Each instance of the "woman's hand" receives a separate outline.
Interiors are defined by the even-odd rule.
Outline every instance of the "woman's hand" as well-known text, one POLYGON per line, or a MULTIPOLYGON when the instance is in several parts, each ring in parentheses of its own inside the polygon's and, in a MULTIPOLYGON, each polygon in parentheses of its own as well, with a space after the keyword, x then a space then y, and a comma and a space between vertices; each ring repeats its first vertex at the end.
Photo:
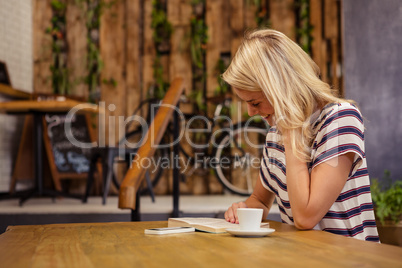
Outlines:
POLYGON ((258 179, 254 188, 253 192, 249 198, 245 202, 241 202, 233 203, 231 207, 228 208, 224 215, 226 221, 233 223, 239 223, 237 212, 237 208, 261 208, 264 210, 263 215, 263 219, 266 218, 274 200, 275 196, 273 193, 265 189, 262 184, 260 179, 258 179))
POLYGON ((230 206, 226 212, 225 211, 224 217, 225 215, 225 220, 232 223, 236 223, 238 224, 239 222, 237 214, 237 209, 240 208, 247 208, 247 206, 245 202, 239 202, 237 203, 233 203, 231 207, 230 206))

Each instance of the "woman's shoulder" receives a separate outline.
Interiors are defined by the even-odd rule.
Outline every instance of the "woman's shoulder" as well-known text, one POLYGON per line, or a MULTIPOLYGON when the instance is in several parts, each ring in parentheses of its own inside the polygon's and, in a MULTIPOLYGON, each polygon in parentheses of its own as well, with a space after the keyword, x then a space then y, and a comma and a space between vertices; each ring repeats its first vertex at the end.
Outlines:
POLYGON ((339 103, 330 103, 324 106, 319 115, 317 119, 314 123, 313 128, 317 128, 321 129, 331 123, 335 121, 337 122, 342 121, 356 120, 363 124, 363 118, 358 108, 355 104, 348 102, 341 102, 339 103))
POLYGON ((322 112, 328 111, 326 112, 332 112, 332 113, 344 110, 354 110, 360 113, 358 108, 355 104, 348 102, 339 102, 335 103, 330 103, 324 106, 322 110, 322 112))
POLYGON ((361 113, 356 105, 352 103, 346 102, 342 102, 340 103, 331 103, 331 107, 330 105, 326 110, 330 113, 328 114, 330 118, 334 118, 334 117, 339 119, 344 118, 348 118, 351 116, 356 118, 360 121, 363 121, 361 113))

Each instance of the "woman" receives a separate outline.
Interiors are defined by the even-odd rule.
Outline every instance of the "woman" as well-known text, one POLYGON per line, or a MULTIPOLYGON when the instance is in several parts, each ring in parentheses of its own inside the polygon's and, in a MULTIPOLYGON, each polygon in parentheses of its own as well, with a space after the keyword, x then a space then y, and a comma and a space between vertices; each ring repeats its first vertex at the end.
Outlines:
POLYGON ((280 210, 282 221, 294 225, 299 229, 308 229, 317 228, 330 232, 363 240, 379 241, 374 215, 370 191, 370 185, 364 150, 364 128, 361 114, 352 101, 339 98, 333 95, 328 84, 319 79, 319 69, 309 56, 295 43, 281 33, 273 30, 265 29, 247 34, 228 68, 222 76, 240 98, 246 102, 250 116, 261 115, 272 127, 267 135, 264 156, 261 162, 260 177, 251 196, 244 202, 235 203, 225 212, 225 220, 238 223, 236 209, 240 207, 263 208, 266 218, 275 196, 280 210))

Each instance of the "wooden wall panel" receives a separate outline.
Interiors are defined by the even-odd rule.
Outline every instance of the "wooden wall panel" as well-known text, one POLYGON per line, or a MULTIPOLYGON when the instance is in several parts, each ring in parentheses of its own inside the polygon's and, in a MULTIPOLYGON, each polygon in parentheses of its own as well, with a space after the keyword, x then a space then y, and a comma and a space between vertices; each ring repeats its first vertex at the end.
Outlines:
MULTIPOLYGON (((169 67, 169 80, 175 79, 173 77, 179 76, 183 77, 185 86, 185 93, 188 97, 193 90, 192 85, 192 81, 193 77, 192 72, 192 62, 190 50, 190 38, 191 24, 190 20, 193 14, 193 9, 190 1, 186 0, 169 0, 167 4, 168 19, 174 30, 171 37, 171 43, 169 67)), ((184 182, 180 181, 180 192, 183 194, 193 194, 193 179, 188 178, 184 182)), ((182 103, 180 106, 180 110, 185 113, 192 113, 192 104, 186 104, 182 103)), ((190 151, 192 149, 184 138, 180 143, 186 150, 190 151)), ((172 181, 171 171, 169 177, 171 186, 172 181)))
POLYGON ((230 8, 230 4, 228 0, 223 6, 221 10, 221 14, 219 15, 221 19, 221 23, 220 32, 221 33, 220 37, 220 41, 221 53, 223 53, 227 54, 231 52, 232 44, 231 39, 232 41, 232 31, 230 25, 232 13, 230 8))
POLYGON ((189 48, 190 44, 190 32, 191 28, 190 21, 192 14, 192 7, 189 0, 170 0, 167 7, 168 13, 168 19, 174 30, 171 37, 171 45, 169 66, 169 80, 170 80, 179 75, 183 77, 185 85, 185 91, 188 96, 192 90, 191 86, 192 84, 192 69, 191 57, 189 48))
POLYGON ((338 34, 339 34, 338 38, 339 42, 338 47, 338 53, 339 53, 338 57, 339 63, 337 71, 338 71, 337 74, 339 78, 339 92, 338 92, 341 97, 345 97, 345 89, 343 71, 344 66, 343 65, 343 54, 344 54, 343 50, 344 46, 344 39, 343 29, 344 31, 343 25, 344 21, 343 14, 342 9, 343 11, 343 1, 341 0, 337 6, 338 7, 338 11, 339 17, 338 16, 339 23, 338 34))
MULTIPOLYGON (((241 43, 246 29, 245 22, 245 9, 245 5, 244 1, 231 0, 230 3, 231 16, 230 17, 230 25, 232 33, 231 48, 231 54, 233 58, 238 48, 241 43)), ((237 104, 234 107, 236 108, 231 110, 231 118, 234 124, 243 121, 243 115, 246 110, 246 106, 241 102, 237 95, 233 95, 233 103, 237 104)))
POLYGON ((231 50, 231 55, 233 55, 234 56, 236 51, 240 44, 244 35, 245 27, 245 22, 244 17, 245 19, 244 1, 232 0, 230 0, 230 9, 231 13, 230 20, 230 26, 232 31, 231 50))
POLYGON ((322 49, 325 45, 322 36, 323 29, 322 20, 322 16, 321 9, 322 11, 323 0, 310 0, 310 22, 313 28, 312 36, 313 40, 312 45, 312 52, 311 54, 312 58, 320 68, 323 80, 326 80, 326 69, 325 58, 323 54, 323 49, 322 49))
POLYGON ((313 39, 312 46, 312 57, 319 67, 321 71, 321 76, 322 80, 330 84, 333 88, 334 93, 343 96, 342 74, 341 71, 342 65, 341 36, 342 36, 339 22, 340 18, 340 9, 341 1, 333 0, 310 0, 310 22, 313 27, 312 35, 313 39))
POLYGON ((126 106, 125 116, 130 116, 138 105, 143 97, 141 84, 142 62, 142 50, 141 52, 142 44, 142 23, 143 21, 141 0, 131 0, 125 2, 125 47, 126 51, 125 70, 124 74, 125 76, 125 90, 123 98, 126 102, 125 106, 126 106))
POLYGON ((86 12, 86 6, 83 2, 81 7, 75 4, 74 0, 69 0, 66 12, 66 27, 69 31, 66 31, 66 37, 68 49, 67 65, 70 75, 69 79, 72 86, 71 90, 71 94, 88 99, 88 87, 83 80, 87 73, 87 39, 85 38, 87 35, 86 18, 83 16, 86 12))
POLYGON ((34 92, 39 93, 52 93, 51 77, 50 66, 52 62, 52 57, 51 44, 52 40, 50 35, 46 33, 46 29, 50 27, 51 25, 52 10, 50 4, 51 0, 34 0, 33 3, 33 49, 34 75, 33 73, 34 81, 34 92))
POLYGON ((252 30, 257 28, 258 26, 255 18, 257 9, 257 6, 249 1, 245 0, 244 9, 245 9, 244 14, 244 25, 246 30, 252 30))
MULTIPOLYGON (((221 19, 222 7, 228 2, 221 0, 206 0, 206 22, 208 29, 208 37, 206 60, 206 69, 207 77, 206 81, 207 89, 207 96, 213 96, 213 93, 218 84, 215 76, 210 74, 215 74, 216 65, 220 57, 222 40, 221 42, 222 33, 221 31, 223 27, 221 19)), ((225 8, 229 8, 226 5, 225 8)))
POLYGON ((144 12, 143 36, 144 36, 143 43, 143 71, 142 76, 143 92, 143 96, 146 96, 149 88, 153 83, 153 65, 155 54, 155 50, 152 37, 153 33, 153 29, 151 27, 152 1, 144 1, 144 9, 143 14, 144 12))
POLYGON ((272 28, 279 31, 283 33, 293 40, 296 40, 296 30, 295 28, 296 24, 296 20, 294 8, 294 0, 270 0, 270 7, 269 5, 270 13, 270 19, 272 24, 272 28))
POLYGON ((104 101, 107 109, 105 114, 106 122, 105 127, 107 131, 106 136, 106 144, 115 145, 119 138, 118 126, 117 125, 119 116, 125 115, 126 108, 125 95, 124 65, 126 56, 124 42, 125 38, 124 23, 124 3, 121 1, 117 1, 110 8, 106 9, 101 19, 100 36, 100 51, 104 64, 101 74, 101 81, 108 81, 107 83, 102 82, 101 87, 101 100, 104 101), (115 83, 111 82, 113 79, 115 83))
MULTIPOLYGON (((100 38, 100 49, 104 67, 100 78, 110 82, 101 84, 101 100, 106 102, 106 109, 110 103, 115 105, 114 111, 107 111, 106 116, 115 116, 115 124, 109 129, 114 136, 110 143, 114 144, 119 138, 117 124, 117 115, 129 116, 141 100, 145 99, 154 82, 154 70, 155 50, 151 25, 152 17, 152 1, 132 0, 119 0, 105 10, 101 19, 100 38), (115 86, 110 80, 116 81, 115 86)), ((207 97, 214 96, 218 85, 216 68, 219 59, 233 57, 246 31, 258 27, 255 18, 257 8, 252 0, 205 0, 205 20, 208 27, 208 40, 206 54, 206 89, 207 97)), ((340 87, 342 92, 342 75, 340 71, 342 66, 341 33, 339 22, 341 0, 310 0, 310 22, 313 27, 312 59, 320 66, 322 79, 335 87, 340 87)), ((192 15, 192 0, 166 0, 168 21, 174 26, 170 42, 170 50, 160 58, 164 67, 164 77, 167 82, 179 75, 184 78, 186 86, 186 94, 190 95, 194 90, 192 86, 193 77, 190 50, 190 19, 192 15)), ((52 62, 51 47, 51 36, 45 33, 52 17, 51 0, 33 0, 34 40, 34 92, 45 93, 53 93, 49 68, 52 62)), ((74 5, 75 0, 68 0, 69 4, 67 15, 68 66, 71 72, 71 81, 86 76, 86 31, 81 9, 74 5)), ((297 16, 295 6, 296 0, 270 0, 261 2, 267 9, 272 28, 281 31, 294 40, 296 39, 297 16)), ((211 178, 205 179, 208 189, 202 189, 206 184, 191 182, 192 178, 187 179, 191 181, 186 187, 185 193, 204 193, 219 192, 211 178)), ((246 110, 243 103, 232 115, 234 122, 239 121, 246 110)), ((87 85, 78 85, 74 91, 77 95, 87 97, 87 85)), ((168 194, 170 182, 166 179, 164 188, 161 193, 168 194)), ((192 109, 191 105, 181 105, 187 113, 192 109)), ((213 104, 208 104, 208 112, 213 111, 213 104)), ((109 130, 107 119, 105 129, 109 130)))
POLYGON ((324 19, 324 35, 327 40, 327 43, 329 47, 326 52, 328 52, 327 61, 330 65, 328 72, 329 82, 336 90, 340 87, 338 68, 340 58, 339 57, 339 46, 340 48, 339 39, 339 12, 337 4, 338 0, 325 0, 324 19))
MULTIPOLYGON (((122 109, 128 115, 136 104, 136 100, 144 98, 153 82, 153 65, 155 54, 152 37, 153 33, 151 26, 152 1, 129 0, 118 0, 109 8, 105 8, 105 15, 102 21, 103 32, 110 36, 101 41, 112 40, 111 36, 120 39, 120 44, 114 39, 116 44, 114 53, 104 55, 103 59, 106 65, 114 65, 108 61, 116 61, 115 54, 119 54, 117 62, 124 62, 118 73, 118 80, 122 69, 124 81, 128 84, 121 86, 124 97, 124 101, 119 100, 122 109), (120 26, 114 28, 104 24, 114 19, 120 21, 120 26), (120 58, 126 52, 124 60, 120 58), (117 11, 116 6, 123 10, 117 11)), ((255 20, 256 7, 252 1, 246 0, 206 0, 206 22, 208 26, 209 37, 206 62, 207 67, 207 92, 208 96, 212 96, 217 86, 215 67, 222 53, 233 55, 237 48, 246 29, 253 29, 257 26, 255 20)), ((341 51, 339 21, 341 0, 310 0, 310 22, 314 28, 312 34, 314 40, 312 46, 312 57, 321 69, 323 79, 336 86, 341 86, 340 63, 341 59, 340 55, 341 51)), ((191 0, 168 0, 167 5, 168 19, 172 23, 174 30, 171 41, 171 53, 162 57, 165 68, 165 77, 168 81, 175 75, 180 73, 184 78, 187 84, 191 86, 192 74, 189 70, 190 62, 187 37, 190 29, 189 22, 191 15, 191 0)), ((34 0, 34 39, 35 91, 52 93, 49 68, 51 61, 51 36, 45 33, 50 24, 52 13, 49 0, 34 0)), ((85 68, 86 32, 80 8, 75 5, 73 0, 68 0, 69 4, 67 12, 67 37, 69 48, 69 64, 72 75, 71 80, 84 76, 85 68)), ((273 28, 283 32, 295 40, 296 27, 295 0, 270 0, 268 8, 269 17, 273 28)), ((78 85, 76 91, 79 95, 88 95, 83 85, 78 85)))

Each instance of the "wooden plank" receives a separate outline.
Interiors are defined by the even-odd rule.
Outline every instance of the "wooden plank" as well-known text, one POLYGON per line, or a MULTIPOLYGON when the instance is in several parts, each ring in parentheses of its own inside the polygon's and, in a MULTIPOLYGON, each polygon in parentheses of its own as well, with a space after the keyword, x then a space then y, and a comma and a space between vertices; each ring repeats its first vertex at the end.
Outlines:
POLYGON ((183 78, 177 78, 172 81, 171 85, 163 100, 162 104, 148 130, 145 138, 132 163, 131 167, 128 171, 120 187, 119 202, 119 208, 128 208, 135 209, 136 201, 136 194, 141 184, 146 170, 141 165, 141 161, 152 157, 156 149, 156 146, 160 141, 170 120, 173 113, 171 106, 176 106, 177 103, 184 89, 183 78))
POLYGON ((50 35, 46 34, 46 30, 51 26, 52 9, 50 4, 51 0, 33 0, 33 12, 32 10, 33 17, 33 64, 34 92, 41 93, 53 93, 51 82, 49 78, 51 76, 50 67, 52 60, 52 55, 51 46, 52 40, 50 35))
POLYGON ((234 55, 238 48, 241 43, 242 39, 244 35, 245 26, 244 13, 244 2, 242 1, 234 0, 230 0, 230 8, 231 12, 230 23, 230 27, 232 31, 231 50, 231 55, 234 55))
MULTIPOLYGON (((208 38, 206 58, 207 88, 207 97, 212 96, 217 86, 217 81, 215 74, 216 65, 220 57, 222 40, 221 42, 221 32, 220 30, 222 26, 221 15, 222 6, 228 2, 220 0, 206 0, 206 22, 208 29, 208 38)), ((228 8, 227 6, 224 7, 228 8)))
POLYGON ((33 139, 32 135, 33 131, 33 115, 29 115, 25 117, 23 129, 16 159, 12 175, 9 191, 11 194, 15 192, 15 188, 18 181, 25 181, 29 180, 34 181, 34 171, 33 150, 33 139))
POLYGON ((245 25, 244 14, 244 10, 245 6, 243 1, 234 0, 230 0, 230 8, 231 12, 230 21, 230 26, 232 34, 231 41, 231 55, 234 56, 238 48, 242 41, 244 35, 245 25))
POLYGON ((164 81, 166 81, 166 82, 171 80, 170 77, 170 61, 171 63, 170 56, 171 58, 170 53, 169 54, 161 55, 160 60, 161 60, 161 64, 163 69, 163 76, 162 76, 164 81))
POLYGON ((67 59, 67 67, 69 71, 69 76, 71 87, 71 94, 88 100, 88 87, 84 82, 84 78, 87 73, 87 35, 86 18, 84 15, 87 11, 86 3, 81 3, 80 6, 75 3, 75 0, 69 0, 68 3, 66 13, 66 40, 68 48, 67 59))
MULTIPOLYGON (((193 74, 192 73, 192 62, 190 50, 190 41, 191 24, 190 20, 193 15, 193 9, 190 1, 184 0, 169 0, 167 3, 167 9, 168 21, 171 23, 174 30, 171 37, 171 46, 169 64, 169 77, 175 77, 179 76, 183 78, 185 85, 189 85, 185 89, 185 95, 189 96, 193 90, 192 85, 193 74)), ((162 178, 163 182, 158 184, 154 192, 161 192, 167 194, 172 189, 173 181, 172 172, 165 172, 162 178)), ((192 184, 193 178, 188 176, 184 182, 180 181, 180 194, 191 194, 193 189, 192 184)), ((180 104, 180 110, 185 113, 191 113, 193 110, 193 104, 180 104)), ((186 151, 191 151, 192 149, 183 138, 180 143, 186 151)))
POLYGON ((328 56, 329 56, 328 49, 327 40, 323 39, 320 45, 320 51, 317 52, 321 53, 321 57, 320 55, 321 60, 320 64, 319 64, 321 72, 321 79, 325 82, 330 83, 328 73, 328 67, 327 62, 329 61, 328 56))
MULTIPOLYGON (((233 36, 234 28, 239 35, 243 30, 243 14, 241 10, 242 6, 242 1, 222 1, 206 0, 206 21, 208 28, 208 40, 206 58, 207 86, 207 97, 213 97, 218 86, 218 82, 217 78, 218 74, 216 68, 222 52, 227 53, 233 51, 233 36), (233 28, 232 24, 234 24, 238 27, 233 28), (233 5, 237 7, 237 9, 233 9, 233 5), (239 22, 233 20, 235 17, 239 22)), ((219 184, 213 175, 209 174, 205 176, 194 176, 194 194, 204 194, 209 193, 211 189, 215 193, 222 191, 222 185, 219 184)), ((208 109, 209 115, 212 116, 214 106, 209 104, 208 109)))
POLYGON ((93 104, 85 103, 69 99, 63 101, 53 100, 43 100, 39 101, 33 100, 11 101, 4 102, 0 102, 0 111, 11 114, 22 113, 26 113, 33 110, 35 111, 55 113, 60 112, 64 113, 79 105, 84 104, 85 108, 79 110, 84 111, 94 112, 98 111, 98 106, 93 104))
POLYGON ((33 96, 30 93, 16 89, 4 84, 0 84, 0 93, 3 94, 4 94, 10 97, 21 99, 29 99, 33 96))
POLYGON ((192 85, 192 66, 190 50, 189 51, 190 43, 190 34, 191 28, 190 21, 192 14, 192 7, 189 1, 181 0, 170 0, 167 2, 168 20, 171 23, 174 30, 171 37, 171 46, 169 64, 169 77, 175 77, 180 76, 184 79, 184 83, 189 86, 186 90, 186 95, 189 95, 192 89, 190 85, 192 85))
POLYGON ((126 110, 125 93, 125 81, 123 76, 126 57, 124 43, 125 34, 124 27, 124 3, 121 1, 117 1, 106 10, 101 18, 100 35, 100 51, 104 64, 101 74, 101 81, 108 81, 101 83, 101 100, 105 102, 106 108, 105 114, 106 144, 114 146, 124 133, 120 133, 118 126, 118 116, 124 116, 126 110))
POLYGON ((338 12, 337 1, 339 0, 324 0, 324 34, 325 38, 329 39, 338 37, 338 22, 339 24, 338 17, 339 17, 338 12))
POLYGON ((294 7, 294 0, 270 0, 269 4, 270 14, 270 19, 273 29, 280 31, 293 40, 296 40, 296 33, 295 29, 296 25, 296 19, 294 7))
POLYGON ((141 75, 142 61, 141 48, 143 40, 141 34, 142 19, 141 0, 135 0, 133 1, 126 1, 125 20, 125 29, 126 51, 125 81, 126 82, 125 95, 126 108, 125 115, 129 117, 139 104, 142 98, 142 79, 141 75))
POLYGON ((339 94, 339 86, 338 65, 340 64, 339 49, 338 50, 339 44, 339 27, 338 29, 339 21, 339 12, 337 4, 337 0, 325 0, 324 15, 325 20, 324 23, 324 31, 325 37, 328 41, 330 45, 330 50, 326 52, 330 54, 328 56, 328 60, 330 63, 330 76, 328 79, 333 87, 335 94, 339 94))
POLYGON ((330 39, 331 45, 331 76, 331 83, 334 89, 333 90, 335 95, 340 95, 340 84, 339 80, 338 67, 340 64, 339 60, 338 39, 336 38, 332 38, 330 39))
POLYGON ((230 25, 231 21, 232 14, 229 1, 227 1, 222 3, 220 18, 221 22, 218 31, 219 29, 220 45, 219 43, 221 53, 230 53, 232 48, 231 42, 232 38, 232 30, 230 25))
MULTIPOLYGON (((234 57, 236 52, 242 41, 244 34, 245 27, 244 22, 245 24, 244 17, 244 1, 239 1, 233 0, 230 1, 231 7, 231 11, 237 15, 231 16, 230 25, 232 30, 231 53, 232 57, 234 57)), ((243 121, 243 114, 246 110, 245 111, 246 106, 242 105, 240 100, 235 93, 232 97, 234 106, 233 104, 231 111, 231 118, 234 124, 243 121)))
POLYGON ((311 54, 312 58, 321 70, 321 77, 324 78, 323 72, 325 67, 325 59, 322 52, 323 46, 322 27, 322 0, 310 0, 310 22, 313 28, 312 32, 311 34, 313 38, 312 45, 311 44, 312 49, 311 54))
POLYGON ((343 76, 344 78, 343 71, 343 45, 344 47, 343 38, 344 28, 343 21, 344 23, 343 15, 343 11, 342 13, 343 7, 343 2, 344 1, 340 0, 338 8, 339 8, 338 14, 339 14, 340 25, 339 34, 339 52, 340 64, 341 64, 340 68, 339 87, 339 94, 341 97, 345 97, 345 92, 344 81, 343 76))
MULTIPOLYGON (((257 26, 258 26, 255 18, 256 16, 257 7, 253 2, 253 1, 243 0, 243 2, 245 1, 244 7, 244 28, 247 30, 251 30, 257 28, 257 26)), ((260 1, 263 2, 265 1, 260 1)))
POLYGON ((144 18, 143 29, 143 37, 144 35, 143 44, 143 65, 142 72, 143 96, 147 96, 149 89, 154 83, 153 74, 153 65, 155 57, 155 51, 154 44, 152 36, 153 34, 153 30, 151 26, 152 15, 152 1, 144 1, 143 5, 144 7, 143 13, 144 18))

